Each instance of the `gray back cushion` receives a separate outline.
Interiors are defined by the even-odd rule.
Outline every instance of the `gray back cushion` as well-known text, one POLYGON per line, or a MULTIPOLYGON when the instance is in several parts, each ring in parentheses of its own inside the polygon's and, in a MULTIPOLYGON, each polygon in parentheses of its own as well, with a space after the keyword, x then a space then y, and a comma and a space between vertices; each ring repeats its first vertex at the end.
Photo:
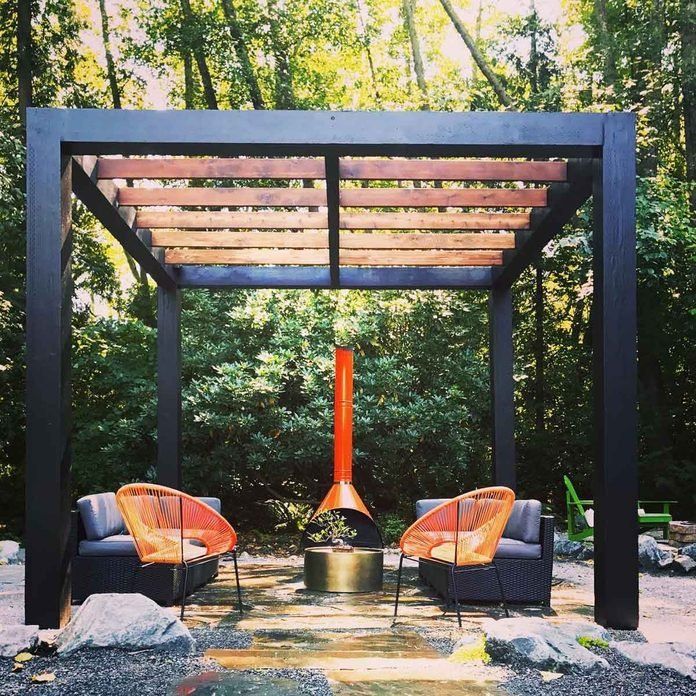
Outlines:
POLYGON ((109 492, 90 495, 81 498, 76 502, 85 530, 87 540, 99 540, 105 537, 122 533, 125 527, 124 521, 117 507, 115 493, 109 492))
POLYGON ((423 516, 423 515, 441 504, 450 500, 449 498, 445 499, 428 499, 418 500, 416 503, 416 517, 419 518, 423 516))
POLYGON ((214 510, 219 514, 221 513, 221 502, 219 498, 213 497, 198 497, 198 500, 206 504, 214 510))
POLYGON ((539 543, 541 516, 541 503, 537 500, 516 500, 508 522, 503 533, 503 537, 514 539, 528 543, 539 543))

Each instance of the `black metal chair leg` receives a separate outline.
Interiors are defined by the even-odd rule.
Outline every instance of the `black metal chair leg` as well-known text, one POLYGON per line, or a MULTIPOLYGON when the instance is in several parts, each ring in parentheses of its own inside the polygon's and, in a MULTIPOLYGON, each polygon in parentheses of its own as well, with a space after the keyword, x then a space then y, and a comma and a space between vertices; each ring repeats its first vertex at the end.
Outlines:
POLYGON ((183 622, 184 617, 185 605, 187 588, 188 578, 188 563, 185 561, 183 561, 184 577, 181 602, 181 611, 180 618, 183 622))
POLYGON ((403 562, 404 556, 405 555, 401 554, 399 564, 396 593, 395 601, 394 614, 393 619, 395 622, 397 617, 400 592, 401 581, 403 562))
POLYGON ((505 596, 502 583, 500 578, 499 571, 494 561, 492 564, 496 574, 498 584, 503 606, 505 613, 506 617, 509 618, 509 613, 505 596))
POLYGON ((238 609, 241 616, 243 612, 242 598, 240 584, 238 566, 236 549, 232 551, 234 565, 236 582, 238 601, 238 609))
POLYGON ((461 629, 462 625, 461 616, 458 597, 455 574, 455 567, 453 564, 450 568, 451 579, 453 591, 453 595, 456 612, 457 613, 458 625, 461 629))

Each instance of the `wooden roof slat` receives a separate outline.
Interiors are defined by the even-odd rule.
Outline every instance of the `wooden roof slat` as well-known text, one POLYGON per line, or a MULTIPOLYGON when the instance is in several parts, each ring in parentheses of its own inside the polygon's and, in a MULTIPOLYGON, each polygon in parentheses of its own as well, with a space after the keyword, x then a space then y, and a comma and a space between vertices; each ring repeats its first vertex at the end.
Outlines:
MULTIPOLYGON (((325 212, 291 213, 287 212, 170 211, 166 212, 144 210, 137 213, 135 226, 139 228, 223 229, 321 229, 327 227, 327 216, 325 212)), ((528 229, 530 224, 530 213, 347 213, 341 215, 339 225, 341 229, 390 230, 472 229, 477 230, 509 230, 528 229)))
MULTIPOLYGON (((329 249, 204 249, 174 248, 165 250, 165 263, 179 265, 220 264, 229 265, 329 265, 329 249)), ((486 266, 501 265, 503 260, 502 251, 394 250, 363 250, 341 249, 340 254, 341 265, 390 266, 486 266)))
POLYGON ((487 251, 417 250, 351 250, 341 249, 340 254, 340 265, 393 266, 492 266, 503 265, 503 251, 487 251))
POLYGON ((530 226, 530 213, 524 213, 363 213, 345 213, 341 216, 340 225, 342 229, 390 229, 394 230, 403 229, 460 229, 503 230, 526 229, 530 226))
POLYGON ((440 188, 357 188, 353 189, 343 188, 340 194, 341 205, 348 207, 439 207, 443 206, 462 207, 543 207, 547 205, 547 189, 543 188, 512 189, 492 188, 483 189, 463 188, 444 189, 440 188))
POLYGON ((325 212, 307 212, 301 213, 279 212, 267 212, 187 211, 183 212, 177 211, 164 212, 154 211, 138 211, 136 218, 136 226, 140 228, 223 229, 270 229, 274 228, 301 229, 321 229, 327 227, 327 216, 325 212))
POLYGON ((165 252, 165 263, 185 265, 197 264, 274 265, 329 265, 329 255, 328 248, 324 249, 213 249, 167 248, 165 252))
POLYGON ((324 178, 325 173, 324 160, 320 158, 122 158, 99 158, 98 178, 103 179, 121 178, 126 179, 206 179, 219 178, 318 179, 324 178))
POLYGON ((565 181, 567 177, 567 164, 563 161, 527 161, 463 160, 372 159, 344 159, 340 160, 340 174, 342 179, 388 180, 440 180, 463 181, 519 181, 542 182, 565 181))
MULTIPOLYGON (((210 232, 167 230, 154 230, 151 235, 151 243, 153 247, 230 248, 328 248, 328 238, 326 232, 210 232)), ((342 232, 340 236, 340 247, 345 249, 515 249, 515 235, 509 233, 366 233, 342 232)))
POLYGON ((118 194, 119 203, 123 205, 144 206, 158 206, 162 205, 185 206, 326 206, 326 190, 315 188, 250 188, 246 187, 230 188, 188 187, 189 188, 120 187, 118 194))

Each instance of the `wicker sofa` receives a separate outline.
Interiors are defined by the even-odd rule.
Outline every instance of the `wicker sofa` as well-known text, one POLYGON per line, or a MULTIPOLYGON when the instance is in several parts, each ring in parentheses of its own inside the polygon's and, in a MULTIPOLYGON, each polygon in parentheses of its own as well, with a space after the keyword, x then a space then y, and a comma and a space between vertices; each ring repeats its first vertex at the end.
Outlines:
MULTIPOLYGON (((495 561, 498 568, 506 599, 508 603, 550 605, 553 556, 553 517, 541 515, 541 502, 534 500, 517 500, 495 555, 495 561)), ((496 602, 500 600, 499 590, 491 568, 486 566, 455 575, 456 589, 452 584, 451 576, 446 565, 421 559, 419 563, 419 572, 422 579, 444 598, 452 600, 455 596, 461 602, 496 602)), ((447 499, 426 499, 416 502, 416 515, 418 518, 447 499)))
MULTIPOLYGON (((128 533, 116 503, 115 493, 107 492, 83 497, 77 501, 77 508, 72 514, 72 603, 82 603, 90 594, 139 592, 167 607, 179 601, 182 595, 184 574, 181 568, 157 564, 142 567, 132 538, 128 533)), ((217 575, 219 559, 215 557, 207 561, 191 566, 189 570, 186 591, 187 595, 217 575)), ((199 498, 220 513, 221 505, 219 498, 199 498)), ((196 540, 186 540, 186 544, 199 545, 196 540)))

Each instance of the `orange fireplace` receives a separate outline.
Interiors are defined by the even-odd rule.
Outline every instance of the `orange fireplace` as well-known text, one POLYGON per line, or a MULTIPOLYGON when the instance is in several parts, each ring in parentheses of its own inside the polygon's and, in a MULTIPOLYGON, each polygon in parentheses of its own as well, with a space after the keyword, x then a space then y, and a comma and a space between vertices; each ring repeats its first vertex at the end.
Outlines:
POLYGON ((326 511, 333 510, 340 512, 349 526, 357 532, 356 537, 344 539, 354 546, 382 548, 381 534, 370 513, 353 485, 352 478, 352 436, 353 414, 353 349, 345 347, 336 347, 335 354, 334 438, 334 469, 333 484, 315 512, 305 532, 304 546, 322 545, 327 542, 310 542, 307 536, 319 528, 318 517, 326 511))

